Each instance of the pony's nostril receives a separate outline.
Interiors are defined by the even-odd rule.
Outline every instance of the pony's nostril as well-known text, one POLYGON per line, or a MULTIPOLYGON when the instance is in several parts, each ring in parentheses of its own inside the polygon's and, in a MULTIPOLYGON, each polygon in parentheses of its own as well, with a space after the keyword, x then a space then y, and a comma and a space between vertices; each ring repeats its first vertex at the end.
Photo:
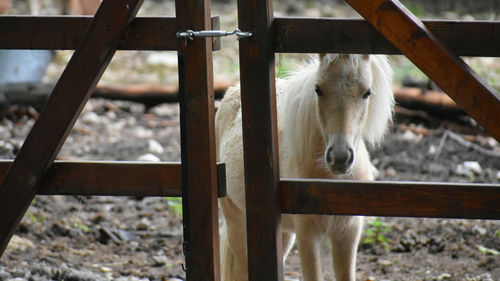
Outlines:
POLYGON ((332 158, 333 150, 331 147, 327 149, 326 158, 327 163, 331 165, 333 164, 332 162, 332 158))
POLYGON ((353 163, 354 155, 353 150, 350 148, 347 149, 347 154, 348 156, 345 162, 343 162, 347 165, 351 165, 353 163))

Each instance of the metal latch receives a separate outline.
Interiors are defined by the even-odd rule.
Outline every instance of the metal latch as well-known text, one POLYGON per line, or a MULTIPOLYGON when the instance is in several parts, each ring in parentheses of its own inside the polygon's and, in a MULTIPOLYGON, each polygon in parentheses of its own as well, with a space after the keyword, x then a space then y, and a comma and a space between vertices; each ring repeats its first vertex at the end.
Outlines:
POLYGON ((177 38, 182 38, 192 40, 196 37, 221 37, 225 36, 236 35, 238 40, 252 36, 252 32, 244 32, 238 29, 233 30, 235 31, 230 32, 222 30, 206 30, 198 31, 188 30, 184 32, 177 32, 176 34, 177 38))

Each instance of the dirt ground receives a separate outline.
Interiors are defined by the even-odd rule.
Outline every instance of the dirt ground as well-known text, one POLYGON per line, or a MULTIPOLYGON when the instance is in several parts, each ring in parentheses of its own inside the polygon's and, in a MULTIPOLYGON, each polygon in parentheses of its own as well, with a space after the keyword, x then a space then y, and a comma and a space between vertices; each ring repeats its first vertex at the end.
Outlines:
MULTIPOLYGON (((163 198, 150 198, 37 196, 24 218, 11 244, 0 261, 0 280, 97 280, 183 280, 183 269, 181 220, 174 201, 163 198)), ((406 218, 367 218, 363 240, 372 237, 379 242, 360 244, 357 271, 358 280, 500 280, 500 222, 483 220, 414 219, 406 218)), ((141 104, 93 99, 85 109, 58 158, 72 160, 149 160, 180 161, 179 144, 178 107, 174 104, 162 104, 146 112, 141 104)), ((443 132, 452 128, 442 124, 434 128, 424 123, 410 123, 404 118, 397 118, 397 122, 382 147, 372 151, 373 160, 380 172, 380 179, 389 180, 453 181, 466 182, 499 182, 500 161, 463 146, 452 139, 446 139, 443 146, 443 132), (482 171, 467 175, 456 170, 464 161, 478 161, 482 171)), ((0 151, 2 158, 12 158, 33 121, 19 109, 11 108, 0 123, 0 151)), ((287 280, 301 280, 297 250, 293 249, 285 268, 287 280)), ((477 137, 477 144, 490 151, 499 151, 500 147, 490 137, 477 137)), ((325 280, 334 280, 330 269, 325 280)), ((330 261, 325 258, 325 267, 329 268, 330 261)), ((463 131, 454 131, 463 137, 463 131)), ((466 130, 475 130, 472 126, 466 130)))
MULTIPOLYGON (((178 201, 170 198, 157 198, 57 196, 37 196, 28 211, 8 248, 0 260, 0 280, 71 280, 75 281, 100 280, 183 280, 182 228, 178 201)), ((368 217, 358 253, 357 280, 452 280, 483 281, 500 280, 500 222, 488 220, 469 220, 368 217)), ((372 159, 379 172, 379 180, 395 180, 494 183, 500 183, 500 149, 500 144, 482 132, 472 120, 465 116, 453 121, 440 120, 432 116, 421 119, 398 114, 394 125, 382 146, 371 151, 372 159), (476 146, 467 147, 471 142, 476 146)), ((162 104, 149 109, 138 103, 92 99, 84 110, 58 157, 67 160, 107 160, 180 161, 178 104, 162 104)), ((104 83, 176 83, 175 56, 170 53, 124 52, 118 54, 103 78, 104 83), (131 76, 125 76, 132 70, 140 70, 131 76), (150 63, 145 69, 140 62, 150 63)), ((0 112, 0 159, 14 159, 37 114, 33 110, 14 106, 0 112)), ((276 1, 277 14, 317 16, 353 15, 341 9, 311 7, 294 1, 276 1)), ((238 52, 229 41, 222 41, 227 51, 214 53, 216 79, 237 81, 234 62, 238 52)), ((285 280, 302 280, 297 250, 294 248, 285 265, 285 280)), ((216 2, 214 8, 222 18, 222 22, 229 30, 236 25, 235 9, 216 2)), ((144 14, 173 14, 173 3, 165 8, 162 1, 145 1, 144 14)), ((57 77, 71 52, 60 52, 49 67, 46 81, 57 77)), ((324 244, 324 266, 327 271, 325 280, 334 280, 327 253, 329 245, 324 244)), ((294 63, 277 58, 278 66, 285 68, 294 63)))

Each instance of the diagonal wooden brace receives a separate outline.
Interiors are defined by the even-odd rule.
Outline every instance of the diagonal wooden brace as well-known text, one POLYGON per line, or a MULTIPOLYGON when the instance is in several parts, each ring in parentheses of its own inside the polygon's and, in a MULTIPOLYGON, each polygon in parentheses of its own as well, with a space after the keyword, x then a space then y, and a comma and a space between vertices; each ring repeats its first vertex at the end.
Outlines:
POLYGON ((448 95, 495 138, 500 141, 500 96, 488 85, 459 57, 452 52, 445 46, 426 28, 424 24, 409 11, 398 0, 375 0, 371 1, 357 0, 345 0, 408 58, 444 90, 448 95))
POLYGON ((0 255, 2 254, 15 230, 38 190, 42 178, 54 160, 71 129, 120 43, 124 40, 124 35, 130 23, 135 17, 141 5, 144 0, 107 0, 102 3, 65 70, 61 76, 38 119, 34 125, 0 187, 0 255))

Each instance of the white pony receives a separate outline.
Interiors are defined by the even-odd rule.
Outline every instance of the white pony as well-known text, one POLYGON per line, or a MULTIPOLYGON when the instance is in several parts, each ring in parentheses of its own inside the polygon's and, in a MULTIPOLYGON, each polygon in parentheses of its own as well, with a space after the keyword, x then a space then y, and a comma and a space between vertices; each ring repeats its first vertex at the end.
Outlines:
MULTIPOLYGON (((312 63, 289 78, 277 81, 277 94, 280 176, 288 178, 316 178, 373 180, 374 168, 371 163, 366 146, 379 144, 391 123, 394 101, 392 90, 392 71, 385 56, 328 54, 319 56, 319 60, 312 63)), ((218 160, 226 163, 227 197, 220 200, 226 223, 222 234, 222 281, 248 280, 245 201, 240 92, 239 87, 232 87, 226 94, 216 115, 216 132, 218 160)), ((353 216, 291 215, 283 215, 283 251, 285 258, 292 246, 296 235, 304 281, 322 280, 320 253, 324 238, 331 239, 334 271, 337 281, 355 280, 355 259, 363 221, 362 217, 353 216)))

